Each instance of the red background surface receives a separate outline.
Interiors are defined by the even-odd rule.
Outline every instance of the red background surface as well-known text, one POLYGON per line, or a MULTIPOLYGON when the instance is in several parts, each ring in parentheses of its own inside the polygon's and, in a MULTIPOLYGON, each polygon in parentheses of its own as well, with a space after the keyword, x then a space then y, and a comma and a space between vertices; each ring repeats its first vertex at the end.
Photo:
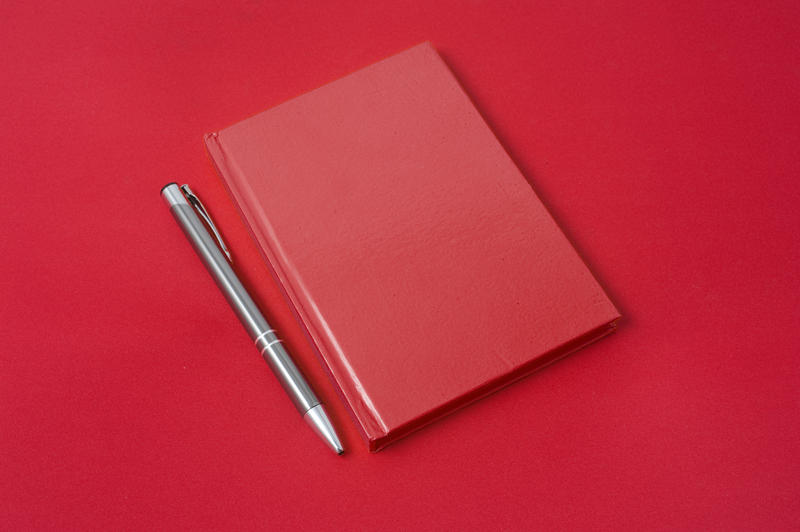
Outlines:
POLYGON ((309 529, 662 528, 793 528, 800 522, 800 375, 799 176, 800 5, 796 2, 676 3, 364 3, 140 3, 2 3, 0 40, 0 249, 0 524, 4 528, 305 528, 309 529), (201 136, 426 39, 433 42, 625 316, 617 334, 384 450, 370 455, 271 280, 204 152, 201 136), (170 180, 189 181, 209 205, 233 248, 244 277, 331 409, 349 452, 342 459, 325 450, 300 420, 167 213, 157 190, 170 180))

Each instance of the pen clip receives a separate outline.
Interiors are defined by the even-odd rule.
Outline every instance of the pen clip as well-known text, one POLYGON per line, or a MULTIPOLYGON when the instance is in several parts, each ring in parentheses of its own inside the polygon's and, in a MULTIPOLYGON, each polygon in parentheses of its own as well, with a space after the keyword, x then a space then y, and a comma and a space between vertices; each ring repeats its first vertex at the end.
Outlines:
POLYGON ((195 209, 211 231, 217 243, 229 262, 232 263, 232 258, 230 252, 224 242, 221 235, 203 204, 200 200, 191 190, 187 184, 182 184, 180 188, 187 200, 195 209))

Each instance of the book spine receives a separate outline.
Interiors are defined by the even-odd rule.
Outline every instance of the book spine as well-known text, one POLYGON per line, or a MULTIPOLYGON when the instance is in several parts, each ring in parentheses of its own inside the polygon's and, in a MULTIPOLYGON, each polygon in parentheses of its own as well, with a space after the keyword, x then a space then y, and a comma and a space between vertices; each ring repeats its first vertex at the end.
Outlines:
POLYGON ((236 163, 225 149, 219 133, 208 133, 204 139, 209 155, 229 194, 232 198, 251 236, 258 245, 259 250, 271 273, 281 290, 295 317, 318 355, 322 359, 324 367, 337 386, 337 391, 343 399, 363 436, 370 443, 381 438, 385 438, 387 432, 380 419, 370 406, 368 399, 361 396, 357 382, 344 365, 340 363, 333 349, 329 348, 329 342, 317 327, 303 303, 303 298, 292 279, 292 270, 281 258, 280 247, 269 222, 258 201, 236 163))

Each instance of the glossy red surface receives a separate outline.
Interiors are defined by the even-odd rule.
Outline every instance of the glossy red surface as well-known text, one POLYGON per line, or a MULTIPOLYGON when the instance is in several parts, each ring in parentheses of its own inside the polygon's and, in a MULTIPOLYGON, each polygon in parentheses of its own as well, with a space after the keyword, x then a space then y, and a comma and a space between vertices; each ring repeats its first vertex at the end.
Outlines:
POLYGON ((800 157, 800 73, 797 68, 800 16, 798 2, 581 3, 549 2, 196 2, 0 2, 0 423, 0 529, 306 529, 310 530, 665 529, 672 530, 793 529, 800 520, 797 480, 800 476, 800 275, 800 157), (624 316, 617 333, 382 450, 370 455, 204 153, 203 135, 248 117, 426 39, 434 44, 498 137, 624 316), (242 276, 329 407, 349 452, 339 458, 325 448, 297 415, 165 208, 157 191, 170 180, 191 182, 225 233, 242 276))
POLYGON ((283 289, 340 388, 372 450, 380 449, 416 428, 498 388, 586 342, 608 333, 619 314, 480 116, 432 46, 426 42, 207 137, 209 151, 283 289))

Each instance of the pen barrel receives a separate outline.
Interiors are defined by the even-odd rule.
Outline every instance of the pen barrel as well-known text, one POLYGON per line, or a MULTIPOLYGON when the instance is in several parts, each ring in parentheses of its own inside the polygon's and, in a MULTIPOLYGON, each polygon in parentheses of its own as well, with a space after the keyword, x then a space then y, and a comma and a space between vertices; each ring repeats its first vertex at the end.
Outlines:
POLYGON ((299 412, 304 414, 320 402, 297 367, 240 281, 192 206, 188 203, 177 185, 171 184, 163 189, 162 195, 169 206, 172 214, 253 341, 299 412))

